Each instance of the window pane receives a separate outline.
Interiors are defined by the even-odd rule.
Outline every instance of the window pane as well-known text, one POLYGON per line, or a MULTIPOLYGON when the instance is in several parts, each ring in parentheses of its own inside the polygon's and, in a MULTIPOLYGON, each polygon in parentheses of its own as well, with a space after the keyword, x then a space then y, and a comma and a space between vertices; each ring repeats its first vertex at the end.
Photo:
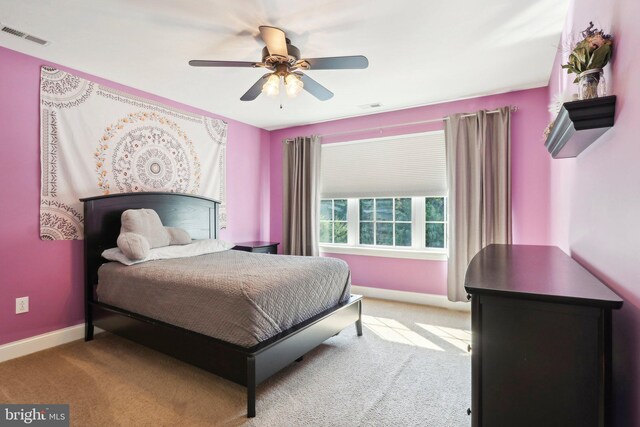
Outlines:
POLYGON ((437 248, 445 248, 445 233, 444 224, 440 223, 426 223, 426 239, 425 243, 426 247, 437 248))
POLYGON ((335 234, 334 239, 334 243, 347 243, 348 233, 348 231, 347 222, 335 222, 334 225, 334 230, 335 234))
POLYGON ((395 216, 396 214, 395 221, 411 221, 411 198, 399 198, 395 200, 395 216))
POLYGON ((393 199, 389 198, 390 199, 376 199, 376 220, 378 221, 382 220, 383 221, 389 221, 393 220, 393 199))
POLYGON ((393 223, 376 223, 376 245, 393 245, 393 223))
POLYGON ((363 221, 371 221, 374 219, 373 216, 373 199, 360 199, 360 220, 363 221))
POLYGON ((321 221, 320 224, 320 242, 327 243, 332 243, 332 223, 330 222, 321 221))
POLYGON ((332 220, 332 200, 321 200, 320 213, 320 219, 323 220, 332 220))
POLYGON ((374 244, 374 236, 373 232, 374 224, 371 222, 361 222, 360 225, 360 239, 359 237, 360 244, 374 244))
POLYGON ((444 204, 444 198, 425 198, 426 216, 426 221, 445 221, 444 204))
POLYGON ((395 233, 396 231, 395 242, 396 246, 411 246, 412 242, 411 225, 410 223, 395 223, 395 233))
POLYGON ((338 200, 334 200, 334 220, 339 221, 346 221, 347 219, 347 200, 345 199, 342 199, 338 200))

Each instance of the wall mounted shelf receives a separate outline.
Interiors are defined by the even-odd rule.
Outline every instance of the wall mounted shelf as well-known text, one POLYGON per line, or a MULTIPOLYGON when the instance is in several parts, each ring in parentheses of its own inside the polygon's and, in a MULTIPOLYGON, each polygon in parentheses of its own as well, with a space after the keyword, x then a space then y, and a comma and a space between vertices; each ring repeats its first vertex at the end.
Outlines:
POLYGON ((551 154, 553 158, 568 158, 577 156, 610 128, 614 125, 616 95, 564 103, 558 114, 554 125, 545 143, 546 147, 551 154))

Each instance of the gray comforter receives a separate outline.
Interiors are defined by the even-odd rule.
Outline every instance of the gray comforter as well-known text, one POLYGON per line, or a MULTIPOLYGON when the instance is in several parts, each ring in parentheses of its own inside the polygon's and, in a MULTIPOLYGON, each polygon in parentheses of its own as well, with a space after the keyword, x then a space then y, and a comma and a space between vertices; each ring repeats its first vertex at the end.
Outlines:
POLYGON ((98 301, 248 348, 350 298, 350 273, 346 263, 337 259, 259 254, 230 250, 196 257, 154 261, 128 266, 115 262, 106 263, 99 268, 98 301))

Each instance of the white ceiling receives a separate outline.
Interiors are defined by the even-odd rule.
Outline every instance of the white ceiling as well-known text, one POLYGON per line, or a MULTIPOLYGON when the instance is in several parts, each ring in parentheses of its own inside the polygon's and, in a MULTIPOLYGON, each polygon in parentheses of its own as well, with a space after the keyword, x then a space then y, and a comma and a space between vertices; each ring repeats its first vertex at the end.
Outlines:
POLYGON ((291 126, 546 85, 549 78, 569 0, 375 0, 328 0, 320 1, 266 0, 205 1, 199 0, 0 0, 0 23, 52 42, 43 47, 0 32, 0 45, 269 130, 291 126), (263 44, 258 35, 259 24, 281 27, 305 58, 362 54, 368 57, 371 65, 366 70, 308 71, 309 75, 336 94, 330 101, 320 102, 305 92, 292 101, 282 96, 283 109, 278 108, 282 100, 261 96, 254 102, 243 102, 238 99, 265 71, 260 69, 193 68, 186 63, 191 59, 260 61, 263 44), (382 107, 366 110, 359 105, 381 102, 382 107))

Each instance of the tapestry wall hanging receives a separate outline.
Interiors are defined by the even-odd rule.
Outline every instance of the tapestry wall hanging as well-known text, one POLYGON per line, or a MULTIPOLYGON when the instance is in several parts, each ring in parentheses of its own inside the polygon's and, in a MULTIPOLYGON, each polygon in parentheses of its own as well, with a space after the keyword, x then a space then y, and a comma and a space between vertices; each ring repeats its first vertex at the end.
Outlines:
POLYGON ((221 228, 226 227, 226 199, 225 182, 227 125, 224 121, 184 111, 124 93, 51 67, 42 67, 40 93, 41 183, 40 232, 42 240, 74 240, 83 238, 83 208, 80 198, 107 194, 152 191, 177 192, 203 196, 221 201, 219 223, 221 228))

